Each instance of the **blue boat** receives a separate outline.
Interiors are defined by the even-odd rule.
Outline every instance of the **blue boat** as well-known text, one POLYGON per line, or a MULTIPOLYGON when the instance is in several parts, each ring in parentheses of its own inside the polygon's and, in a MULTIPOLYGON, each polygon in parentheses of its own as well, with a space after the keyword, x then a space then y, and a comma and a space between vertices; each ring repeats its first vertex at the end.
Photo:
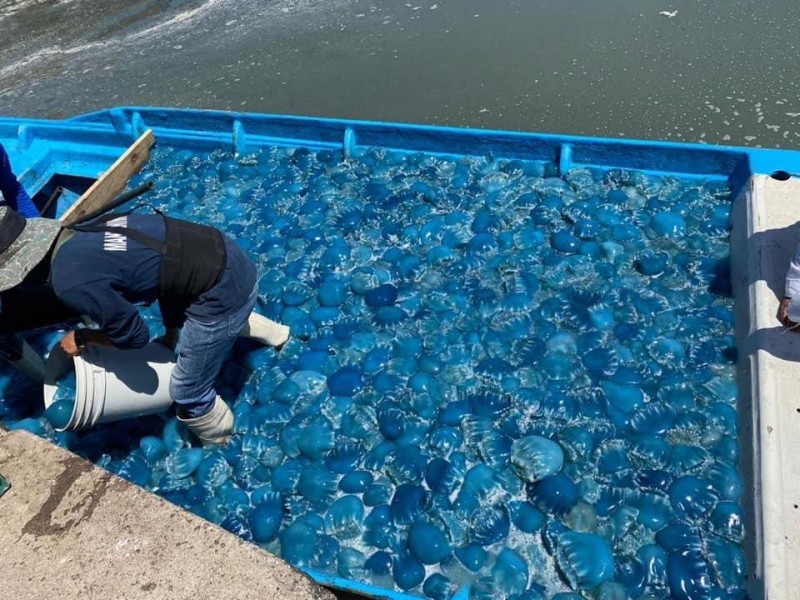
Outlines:
MULTIPOLYGON (((465 129, 274 115, 136 107, 120 107, 57 121, 0 117, 0 138, 23 185, 41 203, 59 185, 71 191, 60 200, 55 214, 63 212, 70 200, 88 188, 146 129, 153 129, 158 144, 176 151, 209 152, 220 150, 242 157, 273 148, 299 148, 327 152, 338 160, 360 155, 367 149, 457 160, 467 157, 487 157, 492 161, 536 161, 548 165, 554 178, 579 170, 636 172, 649 176, 701 182, 729 190, 732 208, 732 289, 736 298, 737 342, 741 375, 739 407, 740 439, 753 440, 741 449, 740 467, 747 491, 742 501, 749 530, 743 550, 747 560, 747 592, 755 597, 789 598, 790 568, 797 555, 792 543, 783 539, 796 519, 790 506, 798 469, 782 461, 791 439, 787 411, 787 381, 791 364, 775 365, 776 355, 785 362, 798 358, 792 338, 783 336, 765 316, 770 310, 769 288, 757 282, 765 280, 779 286, 793 231, 788 227, 770 237, 781 202, 798 201, 793 186, 800 171, 800 151, 747 148, 465 129)), ((419 584, 409 584, 409 592, 379 587, 303 564, 301 568, 321 584, 373 597, 404 599, 419 597, 419 584)), ((615 404, 615 414, 633 414, 642 407, 643 399, 631 391, 636 385, 618 381, 604 384, 603 391, 615 404)), ((602 585, 611 579, 606 572, 580 573, 564 575, 573 588, 602 585)), ((475 367, 487 375, 512 372, 512 364, 488 357, 475 367)), ((564 254, 577 253, 581 240, 565 234, 552 236, 555 249, 564 254)), ((372 309, 393 305, 398 290, 380 290, 366 300, 372 309)), ((670 340, 659 340, 660 345, 650 351, 661 360, 681 353, 670 340)), ((575 316, 592 322, 585 327, 600 327, 607 317, 602 308, 575 316)), ((435 265, 452 260, 444 244, 430 251, 427 258, 435 265)), ((654 226, 668 237, 669 229, 683 226, 666 211, 667 216, 654 226)), ((573 537, 554 531, 550 544, 595 543, 573 537)), ((523 297, 507 295, 510 312, 521 313, 529 308, 523 297)), ((487 395, 472 413, 493 418, 492 397, 487 395)), ((470 534, 490 546, 503 538, 488 530, 470 534)), ((598 351, 588 368, 603 371, 607 357, 598 351)), ((696 509, 674 501, 683 518, 693 520, 696 509)), ((340 396, 352 396, 361 383, 347 381, 340 396)), ((652 264, 639 267, 648 276, 662 268, 656 256, 652 264)), ((408 384, 425 390, 431 381, 426 375, 408 384)), ((614 247, 587 247, 586 252, 615 253, 614 247)), ((470 586, 462 586, 452 598, 469 598, 470 586)), ((698 599, 712 593, 695 581, 698 599)), ((617 459, 610 448, 602 463, 609 466, 617 459)), ((535 503, 545 492, 534 486, 531 497, 535 503)), ((511 375, 502 382, 510 390, 517 385, 511 375)), ((615 231, 621 241, 631 234, 622 227, 615 231)), ((800 219, 800 209, 790 208, 783 212, 800 219)), ((399 316, 386 310, 382 316, 389 322, 399 316)), ((672 496, 685 492, 680 486, 672 486, 672 496)), ((556 515, 561 508, 542 501, 556 515)), ((561 467, 543 467, 549 476, 561 467)), ((552 363, 545 368, 556 371, 562 367, 552 363)), ((552 346, 572 343, 553 339, 552 346)), ((697 498, 697 492, 685 491, 686 496, 697 498)), ((524 476, 538 479, 527 470, 524 476)), ((713 389, 720 396, 729 392, 713 389)))

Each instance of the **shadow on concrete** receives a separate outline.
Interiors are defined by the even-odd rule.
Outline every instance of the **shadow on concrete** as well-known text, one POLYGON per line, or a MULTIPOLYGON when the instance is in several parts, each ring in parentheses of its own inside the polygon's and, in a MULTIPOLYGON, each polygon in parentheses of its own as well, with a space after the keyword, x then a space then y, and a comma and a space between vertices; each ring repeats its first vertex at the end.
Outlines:
POLYGON ((766 352, 772 356, 783 360, 800 363, 800 328, 791 330, 781 325, 769 328, 763 328, 751 334, 745 338, 743 345, 747 354, 760 350, 766 352))
POLYGON ((748 242, 748 247, 759 249, 763 252, 769 252, 772 263, 772 269, 767 273, 761 273, 762 277, 757 277, 753 270, 748 270, 748 283, 752 285, 755 281, 763 279, 770 289, 778 299, 784 296, 785 275, 795 248, 800 240, 800 221, 789 226, 753 233, 748 242))

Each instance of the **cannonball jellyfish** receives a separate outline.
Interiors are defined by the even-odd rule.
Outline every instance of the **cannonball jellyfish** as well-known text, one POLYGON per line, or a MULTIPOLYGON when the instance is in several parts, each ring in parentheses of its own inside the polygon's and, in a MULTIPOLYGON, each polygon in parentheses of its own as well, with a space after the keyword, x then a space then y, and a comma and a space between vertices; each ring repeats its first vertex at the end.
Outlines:
POLYGON ((511 446, 510 460, 517 474, 523 479, 530 482, 534 482, 556 473, 561 469, 564 461, 564 455, 560 445, 556 442, 540 436, 528 436, 514 441, 511 446))
POLYGON ((410 528, 408 534, 408 547, 412 554, 424 564, 430 565, 437 564, 449 556, 452 550, 445 534, 438 528, 423 521, 418 520, 413 523, 410 528))

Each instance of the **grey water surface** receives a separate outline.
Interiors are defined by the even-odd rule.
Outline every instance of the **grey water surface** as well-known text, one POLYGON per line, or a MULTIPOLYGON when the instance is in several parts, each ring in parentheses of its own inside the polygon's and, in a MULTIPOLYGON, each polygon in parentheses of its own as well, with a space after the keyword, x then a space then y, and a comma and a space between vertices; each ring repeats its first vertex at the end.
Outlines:
POLYGON ((152 105, 237 110, 549 132, 789 148, 800 147, 799 53, 800 23, 797 0, 405 0, 0 0, 0 115, 59 118, 118 105, 152 105))

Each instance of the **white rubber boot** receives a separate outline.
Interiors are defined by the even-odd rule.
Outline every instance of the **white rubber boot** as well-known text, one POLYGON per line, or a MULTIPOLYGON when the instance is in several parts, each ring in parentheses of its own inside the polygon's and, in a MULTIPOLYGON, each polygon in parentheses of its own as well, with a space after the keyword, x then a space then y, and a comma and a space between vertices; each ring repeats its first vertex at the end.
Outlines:
POLYGON ((240 337, 247 337, 258 341, 266 345, 278 347, 283 345, 289 339, 290 329, 288 326, 277 323, 257 313, 252 312, 249 317, 246 325, 239 334, 240 337))
POLYGON ((15 368, 29 377, 29 378, 37 383, 44 383, 45 363, 42 357, 26 342, 22 339, 21 346, 22 354, 18 360, 14 361, 9 360, 9 363, 15 368))
POLYGON ((224 444, 230 437, 232 430, 234 420, 233 413, 221 397, 217 396, 214 404, 211 410, 204 415, 194 418, 188 418, 184 419, 178 416, 179 421, 183 422, 195 436, 205 443, 216 444, 224 444))

